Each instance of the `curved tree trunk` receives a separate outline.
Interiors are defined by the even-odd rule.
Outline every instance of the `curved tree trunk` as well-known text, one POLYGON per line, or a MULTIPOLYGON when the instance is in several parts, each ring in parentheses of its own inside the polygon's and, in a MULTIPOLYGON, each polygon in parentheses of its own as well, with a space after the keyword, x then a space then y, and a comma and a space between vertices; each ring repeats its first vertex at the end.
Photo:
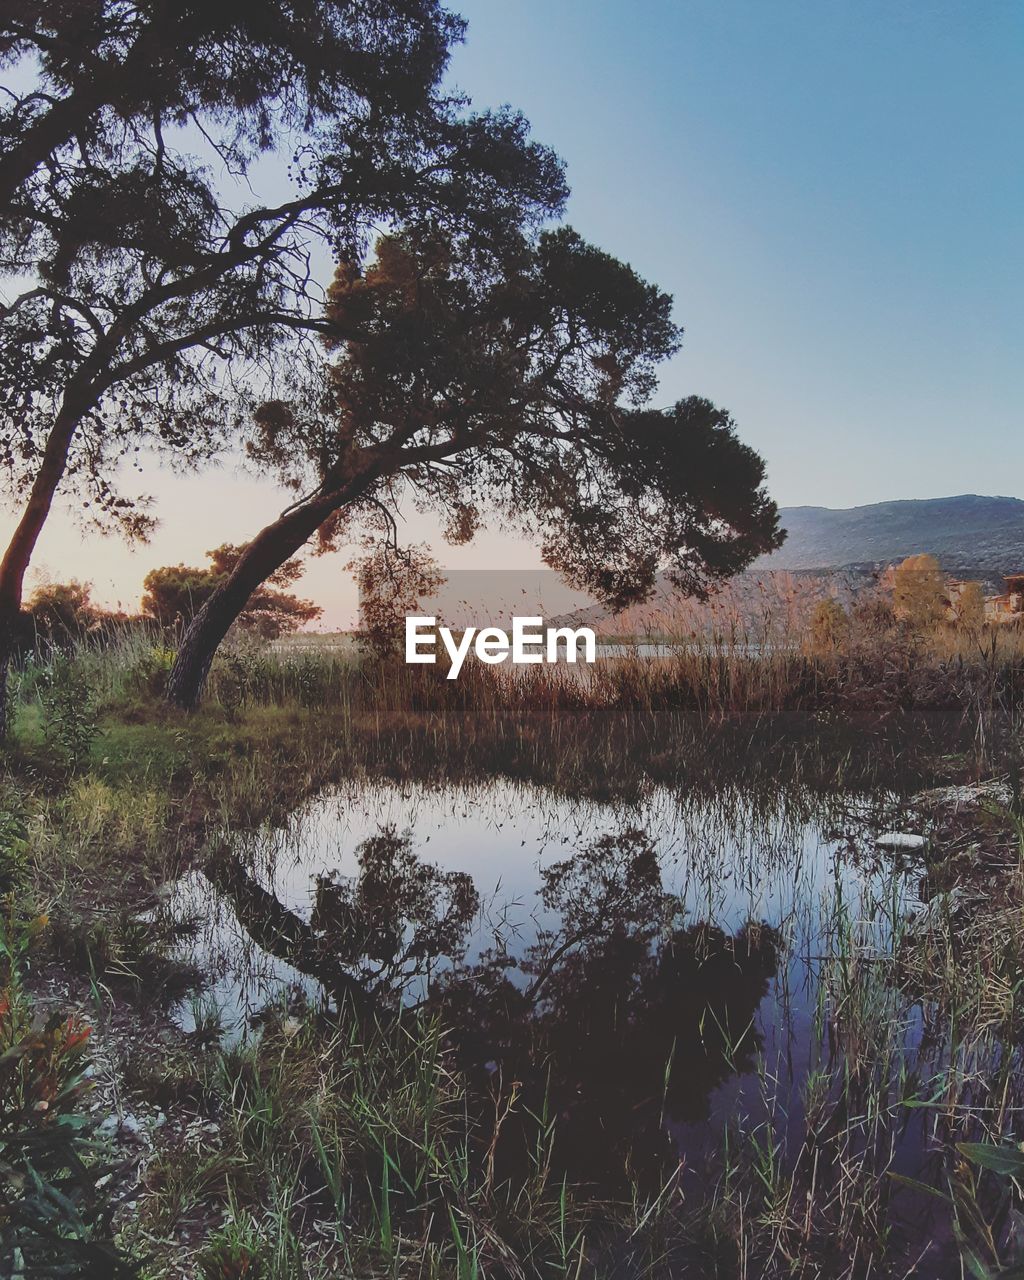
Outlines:
POLYGON ((369 990, 339 962, 324 939, 318 936, 311 926, 283 905, 278 898, 258 884, 239 862, 224 850, 209 860, 203 869, 209 882, 231 902, 240 923, 253 940, 269 954, 282 960, 318 982, 332 995, 339 1009, 346 1000, 361 1014, 371 1012, 373 1005, 369 990))
POLYGON ((212 595, 186 628, 177 652, 168 680, 166 694, 170 703, 191 711, 197 706, 217 649, 233 622, 242 610, 251 591, 246 593, 239 603, 235 603, 226 592, 226 584, 212 595))
POLYGON ((216 651, 232 624, 242 612, 253 591, 297 552, 329 515, 354 496, 349 492, 324 495, 290 511, 262 530, 250 544, 226 581, 214 591, 185 630, 168 681, 166 695, 171 704, 192 711, 198 704, 216 651))
POLYGON ((66 470, 69 447, 84 409, 66 400, 52 427, 24 510, 0 564, 0 740, 6 737, 8 729, 8 704, 7 693, 10 664, 16 648, 25 577, 38 539, 50 512, 54 496, 66 470))

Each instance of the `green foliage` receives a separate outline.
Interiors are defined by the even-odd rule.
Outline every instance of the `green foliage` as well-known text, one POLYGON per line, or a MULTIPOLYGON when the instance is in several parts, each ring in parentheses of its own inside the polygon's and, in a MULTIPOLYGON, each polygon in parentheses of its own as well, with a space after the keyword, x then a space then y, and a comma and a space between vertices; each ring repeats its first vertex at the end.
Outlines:
POLYGON ((404 641, 405 616, 422 612, 419 602, 435 593, 447 580, 426 545, 397 548, 387 544, 376 546, 371 543, 366 553, 351 562, 350 567, 355 569, 360 601, 360 645, 370 653, 382 658, 401 652, 404 641))
POLYGON ((201 986, 202 978, 195 966, 169 957, 168 949, 195 930, 189 920, 175 924, 141 918, 125 906, 112 913, 87 920, 55 913, 50 925, 50 945, 56 955, 74 969, 89 977, 148 1001, 170 1004, 201 986))
POLYGON ((313 650, 309 653, 279 654, 249 646, 241 646, 237 650, 217 656, 211 675, 211 690, 216 701, 234 715, 244 707, 272 706, 293 701, 303 708, 324 708, 344 702, 355 673, 352 660, 313 650))
MULTIPOLYGON (((463 23, 429 0, 358 7, 336 0, 312 0, 295 10, 271 0, 252 0, 227 19, 217 4, 192 10, 101 0, 71 29, 62 3, 44 0, 15 15, 0 9, 0 48, 11 86, 0 107, 0 253, 6 282, 24 284, 0 318, 0 449, 15 484, 36 473, 57 405, 65 403, 61 436, 97 511, 138 535, 152 523, 138 504, 116 492, 111 474, 127 440, 150 439, 191 459, 209 455, 246 401, 243 379, 225 378, 209 352, 239 364, 284 352, 295 361, 294 330, 317 326, 308 313, 317 283, 293 269, 293 255, 311 247, 359 246, 358 227, 376 220, 457 213, 462 226, 499 237, 525 213, 554 214, 566 196, 561 166, 547 150, 530 143, 521 119, 510 111, 466 119, 462 100, 440 90, 449 49, 459 40, 463 23), (304 159, 289 169, 289 195, 260 185, 257 158, 278 148, 304 159), (174 127, 188 119, 227 162, 230 180, 197 156, 174 127), (252 208, 239 209, 234 184, 248 172, 254 185, 252 208), (85 444, 74 432, 87 419, 105 423, 85 444), (174 276, 174 289, 153 286, 162 273, 174 276), (62 395, 70 380, 76 388, 73 411, 62 395)), ((62 468, 41 480, 52 494, 62 468)))
POLYGON ((82 1103, 91 1086, 86 1053, 91 1030, 76 1018, 54 1013, 40 1026, 20 988, 19 964, 45 920, 22 920, 9 897, 7 917, 0 927, 0 952, 6 980, 0 992, 0 1264, 4 1273, 102 1280, 136 1275, 137 1269, 113 1243, 110 1221, 111 1206, 101 1186, 108 1170, 98 1158, 82 1103))
POLYGON ((145 696, 154 697, 162 695, 165 690, 168 677, 174 661, 175 650, 162 645, 154 645, 144 649, 138 656, 133 664, 130 676, 130 683, 133 691, 145 696))
POLYGON ((47 582, 38 587, 29 598, 25 611, 20 615, 18 630, 20 647, 48 654, 54 650, 69 652, 89 646, 100 647, 112 644, 127 631, 138 625, 138 620, 121 610, 105 609, 92 601, 92 585, 72 579, 66 582, 47 582))
POLYGON ((200 1280, 263 1280, 267 1273, 265 1262, 265 1246, 259 1234, 249 1221, 232 1219, 225 1227, 205 1248, 200 1255, 198 1262, 200 1280))
POLYGON ((0 454, 9 488, 20 497, 31 491, 35 519, 18 521, 13 553, 0 559, 0 662, 10 659, 27 566, 63 478, 74 475, 90 518, 141 538, 154 524, 144 501, 117 491, 116 470, 130 450, 149 445, 194 465, 245 439, 257 383, 322 384, 310 347, 322 324, 322 280, 294 265, 327 253, 360 259, 369 226, 403 224, 452 228, 466 257, 516 241, 521 231, 559 213, 568 195, 559 158, 530 139, 527 122, 510 108, 473 114, 445 82, 446 63, 465 26, 436 0, 382 0, 366 6, 339 0, 305 0, 297 6, 257 0, 241 5, 155 5, 137 0, 100 0, 70 14, 63 0, 0 7, 0 61, 8 73, 0 106, 0 284, 7 303, 0 309, 0 454), (271 153, 289 157, 285 193, 259 160, 271 153), (181 132, 186 122, 223 163, 211 164, 181 132), (239 181, 251 194, 239 204, 239 181))
POLYGON ((12 894, 21 887, 27 866, 27 827, 21 803, 9 789, 0 790, 0 897, 12 894))
POLYGON ((85 759, 99 730, 92 691, 82 668, 63 653, 54 653, 50 664, 41 674, 37 683, 38 694, 43 711, 44 733, 48 745, 66 767, 73 769, 85 759))
POLYGON ((973 1165, 995 1174, 1002 1187, 1001 1203, 992 1214, 991 1198, 983 1195, 978 1179, 963 1166, 951 1183, 956 1235, 968 1272, 977 1280, 1024 1280, 1024 1253, 1013 1232, 1004 1247, 1000 1247, 1003 1234, 998 1226, 1004 1207, 1013 1199, 1019 1199, 1024 1181, 1024 1150, 1021 1146, 999 1145, 988 1142, 962 1142, 957 1144, 957 1152, 973 1165))
POLYGON ((356 540, 366 551, 360 582, 366 629, 378 647, 388 648, 385 604, 398 613, 408 591, 421 595, 434 570, 397 555, 399 495, 414 488, 417 504, 442 519, 451 542, 467 542, 486 514, 535 533, 547 564, 612 606, 646 600, 663 568, 687 592, 701 594, 782 543, 777 510, 766 491, 764 461, 740 440, 728 411, 694 395, 665 410, 642 407, 656 386, 656 370, 680 345, 670 296, 567 228, 535 235, 525 222, 506 241, 469 253, 458 234, 408 227, 379 239, 374 259, 361 268, 347 257, 337 269, 327 308, 328 346, 337 355, 323 376, 330 393, 303 385, 290 401, 274 400, 259 409, 250 454, 293 486, 312 495, 266 525, 215 598, 223 616, 196 618, 171 681, 171 697, 184 708, 196 706, 210 658, 255 581, 269 582, 301 542, 316 534, 321 550, 356 540))
MULTIPOLYGON (((187 625, 228 577, 247 548, 227 544, 207 553, 211 561, 210 568, 198 568, 182 565, 157 568, 150 571, 144 581, 143 612, 165 625, 187 625)), ((319 617, 322 611, 320 607, 283 589, 296 581, 302 570, 300 562, 291 559, 267 577, 267 584, 260 587, 250 595, 238 618, 239 626, 245 631, 267 639, 275 639, 319 617)))
POLYGON ((66 643, 82 637, 101 615, 101 611, 94 606, 91 600, 91 586, 71 579, 68 583, 47 583, 37 588, 27 604, 38 636, 56 643, 66 643))
MULTIPOLYGON (((664 927, 653 853, 634 839, 597 845, 582 858, 547 867, 546 898, 563 916, 574 946, 552 936, 524 970, 548 1011, 524 1051, 494 1082, 496 1118, 467 1108, 463 1072, 447 1035, 438 1074, 422 1022, 407 1021, 414 1061, 397 1068, 370 1028, 322 1016, 271 1021, 224 1087, 202 1068, 171 1086, 146 1037, 139 1037, 138 1056, 166 1090, 158 1105, 202 1108, 220 1123, 226 1149, 180 1158, 172 1195, 148 1185, 163 1225, 201 1200, 231 1216, 201 1259, 210 1274, 277 1280, 334 1274, 499 1275, 508 1256, 522 1260, 522 1274, 577 1275, 580 1233, 589 1232, 580 1275, 598 1273, 593 1219, 622 1213, 627 1237, 658 1199, 645 1187, 635 1209, 596 1204, 592 1189, 604 1172, 583 1143, 598 1128, 579 1104, 601 1061, 610 1060, 617 1092, 608 1094, 604 1115, 622 1119, 622 1139, 664 1142, 660 1110, 699 1094, 699 1073, 683 1068, 687 1045, 716 1050, 725 1028, 737 1055, 757 1047, 739 1038, 751 1020, 745 1003, 715 1007, 696 1037, 686 1021, 668 1022, 702 984, 686 978, 690 961, 715 965, 736 989, 760 1000, 762 972, 750 947, 735 947, 706 929, 672 933, 662 960, 646 941, 664 927), (566 1126, 577 1124, 588 1189, 556 1176, 509 1195, 499 1155, 489 1182, 485 1155, 495 1127, 506 1153, 523 1128, 527 1109, 558 1130, 563 1168, 566 1126), (648 1007, 672 1033, 663 1044, 649 1038, 648 1007), (310 1257, 317 1233, 330 1236, 328 1260, 310 1257), (321 1037, 334 1031, 341 1040, 329 1055, 321 1037)), ((122 868, 136 863, 133 838, 115 836, 123 823, 135 830, 145 797, 159 790, 168 802, 154 810, 154 825, 192 854, 201 823, 231 829, 260 823, 343 769, 474 777, 489 769, 552 781, 572 792, 604 785, 618 795, 665 778, 731 779, 733 767, 773 776, 781 758, 730 748, 697 757, 676 706, 691 685, 707 699, 706 716, 740 716, 764 680, 782 695, 773 708, 818 705, 788 701, 802 672, 813 674, 818 698, 830 688, 823 673, 874 680, 874 667, 812 662, 795 648, 752 661, 697 648, 658 666, 619 662, 627 676, 609 699, 608 667, 595 671, 595 689, 536 682, 519 688, 475 676, 455 700, 411 671, 339 664, 333 655, 245 655, 246 709, 229 724, 215 700, 187 725, 166 709, 132 703, 107 720, 102 758, 51 801, 49 837, 73 872, 114 874, 113 896, 123 896, 122 868), (323 718, 298 715, 304 689, 326 695, 323 718)), ((367 849, 364 881, 318 884, 315 921, 303 913, 317 957, 372 958, 372 969, 394 963, 398 940, 448 946, 459 938, 421 906, 444 885, 410 864, 404 843, 391 838, 367 849), (408 931, 389 915, 394 904, 416 924, 408 931)), ((807 1187, 789 1176, 770 1139, 759 1132, 747 1182, 736 1182, 748 1238, 763 1244, 791 1187, 802 1225, 779 1227, 779 1248, 793 1248, 807 1274, 833 1241, 832 1184, 819 1183, 810 1240, 801 1235, 807 1187), (770 1188, 748 1201, 749 1187, 770 1188)), ((111 914, 62 932, 55 949, 117 992, 154 986, 141 922, 111 914)), ((856 995, 870 986, 845 959, 842 1036, 864 1035, 861 1060, 871 1070, 887 1028, 856 995)), ((834 755, 820 761, 796 752, 788 739, 785 769, 806 770, 810 787, 856 766, 834 755)), ((854 1164, 849 1186, 869 1201, 880 1184, 854 1164)), ((472 1006, 473 1024, 488 1043, 477 1064, 512 1037, 492 1035, 472 1006)), ((670 1189, 662 1222, 669 1241, 684 1209, 670 1189)), ((736 1199, 721 1212, 723 1241, 737 1235, 736 1199)), ((872 743, 873 766, 892 784, 879 750, 881 734, 872 743)), ((838 1075, 830 1075, 838 1107, 848 1100, 838 1075)), ((506 987, 513 1016, 525 993, 506 987)), ((16 841, 20 806, 8 800, 16 841)), ((33 849, 41 848, 41 824, 32 821, 33 849)), ((767 1251, 750 1254, 754 1274, 767 1251)), ((648 1274, 620 1263, 618 1274, 648 1274)), ((602 1119, 600 1147, 613 1129, 602 1119)), ((997 1179, 983 1174, 986 1195, 997 1179)))
POLYGON ((967 1142, 958 1144, 957 1149, 961 1154, 981 1167, 1009 1177, 1024 1179, 1024 1149, 1018 1146, 998 1146, 990 1143, 967 1142))
POLYGON ((361 272, 344 262, 335 276, 327 313, 337 357, 329 372, 336 406, 334 420, 313 430, 307 406, 281 404, 261 418, 260 455, 271 465, 294 470, 305 460, 309 483, 320 482, 319 494, 334 492, 345 517, 338 531, 322 525, 320 537, 350 536, 353 523, 368 527, 377 547, 394 537, 379 507, 391 505, 394 473, 421 477, 422 500, 447 521, 454 541, 465 541, 490 507, 538 533, 548 563, 605 600, 619 605, 646 598, 661 567, 667 567, 688 590, 697 591, 730 576, 781 542, 776 509, 764 490, 764 462, 738 439, 730 414, 695 395, 663 411, 642 408, 654 389, 658 365, 677 350, 682 332, 673 319, 671 297, 567 227, 521 241, 494 257, 466 258, 453 242, 408 231, 380 238, 375 259, 361 272), (382 446, 389 447, 389 470, 380 483, 353 500, 347 486, 352 448, 382 446), (405 393, 411 383, 432 406, 429 459, 419 445, 403 450, 419 411, 405 393), (357 324, 359 343, 346 343, 345 334, 357 324))

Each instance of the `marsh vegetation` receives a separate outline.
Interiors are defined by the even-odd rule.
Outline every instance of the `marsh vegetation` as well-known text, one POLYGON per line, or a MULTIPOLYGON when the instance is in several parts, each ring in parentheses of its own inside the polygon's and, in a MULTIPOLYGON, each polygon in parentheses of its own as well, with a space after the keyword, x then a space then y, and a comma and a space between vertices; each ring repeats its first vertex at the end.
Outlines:
POLYGON ((203 708, 186 718, 160 698, 171 660, 158 635, 142 630, 29 655, 13 679, 15 733, 4 783, 4 1222, 22 1258, 102 1276, 118 1265, 155 1276, 918 1276, 999 1275, 1015 1264, 1022 894, 1016 759, 1024 658, 1015 632, 918 634, 890 623, 874 633, 847 628, 840 643, 756 646, 748 636, 691 641, 656 660, 625 653, 580 674, 553 667, 513 678, 473 663, 452 683, 442 673, 359 656, 353 647, 275 651, 246 645, 219 658, 203 708), (924 848, 884 848, 888 831, 922 834, 924 848), (55 1136, 83 1144, 42 1162, 55 1136))

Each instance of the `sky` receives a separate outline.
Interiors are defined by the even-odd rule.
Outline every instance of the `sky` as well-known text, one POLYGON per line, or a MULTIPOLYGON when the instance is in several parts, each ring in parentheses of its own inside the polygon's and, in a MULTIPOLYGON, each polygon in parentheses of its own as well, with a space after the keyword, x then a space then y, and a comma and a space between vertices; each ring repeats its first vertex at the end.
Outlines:
MULTIPOLYGON (((731 409, 742 437, 767 459, 769 490, 781 505, 841 506, 970 492, 1024 497, 1024 324, 1020 316, 1024 289, 1024 6, 1016 0, 743 0, 465 0, 451 5, 469 20, 467 40, 453 57, 450 78, 481 107, 510 103, 526 112, 536 136, 564 157, 573 191, 566 217, 579 232, 673 294, 685 335, 682 350, 665 369, 658 404, 697 392, 731 409)), ((67 504, 56 512, 37 552, 33 578, 88 579, 103 603, 137 604, 143 575, 153 564, 201 563, 206 548, 251 537, 289 501, 268 482, 242 473, 230 459, 200 476, 177 477, 148 460, 134 487, 154 495, 161 524, 149 546, 133 549, 76 527, 67 504)), ((323 626, 351 625, 355 598, 341 555, 313 562, 301 588, 325 607, 323 626)), ((539 567, 537 549, 493 533, 462 549, 438 548, 442 563, 460 568, 539 567)), ((420 518, 408 520, 408 537, 436 541, 436 530, 420 518)))

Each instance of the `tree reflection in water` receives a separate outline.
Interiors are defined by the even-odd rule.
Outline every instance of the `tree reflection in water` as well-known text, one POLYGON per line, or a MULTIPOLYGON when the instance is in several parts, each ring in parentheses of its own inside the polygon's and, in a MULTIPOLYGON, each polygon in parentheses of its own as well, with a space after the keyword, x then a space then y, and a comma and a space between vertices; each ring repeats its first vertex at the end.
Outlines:
POLYGON ((426 995, 415 1008, 439 1014, 450 1035, 455 1055, 479 1103, 506 1117, 489 1157, 498 1179, 528 1177, 540 1131, 552 1135, 543 1155, 561 1172, 611 1191, 633 1180, 657 1179, 678 1157, 665 1121, 698 1122, 708 1117, 710 1095, 730 1074, 750 1070, 761 1042, 752 1020, 778 965, 780 942, 774 929, 752 921, 732 935, 709 923, 686 923, 677 898, 665 892, 655 845, 637 828, 603 837, 542 872, 541 903, 558 922, 517 955, 498 945, 471 965, 463 960, 480 901, 470 876, 424 863, 414 854, 411 837, 386 828, 360 845, 355 878, 319 878, 308 924, 259 885, 237 860, 218 858, 206 871, 257 945, 314 979, 335 999, 365 1014, 395 1009, 417 979, 427 979, 426 995))
MULTIPOLYGON (((560 929, 544 932, 519 959, 494 954, 475 967, 450 972, 435 996, 454 1035, 463 1068, 481 1089, 518 1091, 517 1114, 542 1115, 556 1121, 552 1158, 559 1170, 611 1190, 628 1175, 657 1177, 677 1155, 664 1122, 706 1119, 711 1091, 732 1073, 751 1069, 760 1042, 752 1020, 778 964, 779 938, 769 926, 750 923, 733 936, 706 922, 686 926, 678 916, 678 900, 663 891, 660 863, 646 834, 632 830, 603 838, 543 873, 542 901, 560 915, 560 929), (525 989, 511 978, 516 969, 531 979, 525 989)), ((529 1159, 529 1138, 521 1126, 506 1124, 496 1157, 509 1176, 529 1159)))
POLYGON ((418 978, 429 978, 438 963, 461 961, 480 900, 469 874, 446 871, 420 860, 412 849, 412 837, 385 826, 379 834, 362 842, 357 851, 359 873, 354 877, 318 876, 312 913, 308 923, 263 888, 242 862, 231 854, 215 856, 203 870, 215 889, 230 902, 241 925, 258 946, 319 983, 339 1004, 346 1000, 362 1012, 393 1005, 418 978))

